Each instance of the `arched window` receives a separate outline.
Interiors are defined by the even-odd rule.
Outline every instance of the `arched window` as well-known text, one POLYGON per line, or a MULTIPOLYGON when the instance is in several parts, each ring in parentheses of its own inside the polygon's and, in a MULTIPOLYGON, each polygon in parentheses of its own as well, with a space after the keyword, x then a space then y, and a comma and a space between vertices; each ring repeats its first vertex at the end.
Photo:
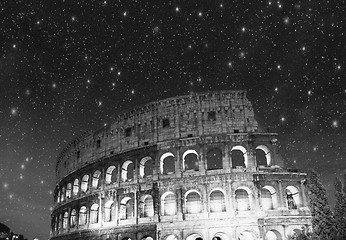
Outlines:
POLYGON ((134 176, 134 165, 132 161, 128 160, 127 161, 123 163, 122 168, 122 180, 125 181, 132 181, 134 176))
POLYGON ((76 211, 74 208, 71 212, 70 221, 70 227, 72 228, 76 227, 77 216, 76 215, 76 211))
POLYGON ((68 212, 65 212, 63 216, 63 224, 62 228, 65 229, 69 228, 68 227, 68 212))
POLYGON ((58 232, 59 228, 59 218, 57 215, 54 219, 53 226, 53 231, 58 232))
POLYGON ((183 166, 184 170, 193 170, 197 171, 199 170, 199 166, 198 155, 196 151, 194 150, 187 150, 183 155, 183 166))
POLYGON ((74 180, 73 189, 73 195, 76 196, 78 194, 79 190, 79 180, 77 179, 74 180))
POLYGON ((152 176, 153 174, 153 159, 150 157, 146 157, 142 159, 141 158, 140 165, 140 176, 143 178, 148 176, 152 176))
POLYGON ((72 186, 72 184, 70 183, 67 184, 66 193, 66 198, 69 199, 71 198, 72 186))
POLYGON ((154 216, 154 210, 153 199, 151 195, 146 195, 143 197, 142 204, 142 216, 145 217, 150 217, 154 216))
POLYGON ((237 211, 245 211, 250 210, 250 202, 249 195, 248 191, 242 188, 235 190, 236 200, 236 207, 237 211))
POLYGON ((267 232, 266 235, 266 239, 269 240, 282 240, 282 236, 281 236, 280 232, 279 232, 275 230, 271 230, 267 232))
POLYGON ((89 176, 90 175, 84 175, 82 179, 81 186, 81 188, 82 192, 86 192, 88 190, 89 176))
POLYGON ((94 224, 98 223, 98 217, 99 205, 95 203, 95 204, 92 205, 90 209, 90 224, 94 224))
POLYGON ((276 209, 277 207, 277 196, 276 192, 274 188, 270 186, 266 186, 261 189, 261 204, 263 209, 266 210, 276 209))
POLYGON ((245 148, 246 147, 240 146, 233 146, 231 150, 232 168, 243 167, 247 167, 248 161, 247 156, 247 152, 245 148))
POLYGON ((107 201, 105 205, 105 222, 110 222, 115 220, 114 202, 115 201, 107 201))
POLYGON ((225 196, 223 192, 219 190, 214 190, 210 195, 210 212, 224 212, 226 211, 225 196))
POLYGON ((115 166, 111 166, 107 168, 106 173, 105 182, 106 184, 110 184, 115 182, 117 181, 116 176, 115 166))
POLYGON ((269 148, 264 145, 261 145, 256 147, 256 156, 257 166, 266 166, 266 167, 271 165, 271 156, 269 148))
POLYGON ((194 233, 194 234, 189 235, 186 239, 187 240, 203 240, 203 237, 199 234, 194 233))
POLYGON ((61 195, 60 196, 61 202, 64 202, 65 200, 65 187, 63 187, 61 191, 61 195))
POLYGON ((82 226, 86 224, 87 218, 87 210, 85 206, 82 206, 79 211, 79 226, 82 226))
POLYGON ((133 199, 129 197, 126 197, 121 200, 120 213, 120 219, 129 219, 134 217, 134 203, 133 199))
POLYGON ((152 240, 154 239, 150 236, 146 236, 148 237, 144 237, 140 240, 152 240))
POLYGON ((162 205, 161 203, 162 209, 162 214, 166 216, 175 215, 177 211, 177 204, 175 194, 171 192, 167 192, 162 195, 161 199, 162 205))
POLYGON ((178 240, 178 238, 174 235, 169 235, 165 237, 164 240, 178 240))
POLYGON ((59 189, 58 192, 56 196, 56 199, 57 203, 60 203, 60 198, 61 192, 59 189))
POLYGON ((212 238, 212 240, 229 240, 228 236, 226 236, 228 235, 222 232, 219 232, 215 234, 212 238))
POLYGON ((170 152, 163 154, 160 158, 160 170, 161 174, 171 174, 175 172, 175 162, 174 155, 171 153, 170 152))
POLYGON ((190 213, 193 214, 202 212, 202 201, 201 197, 199 193, 195 191, 189 191, 191 192, 187 192, 186 197, 186 203, 185 201, 186 207, 186 213, 190 213))
POLYGON ((286 200, 288 209, 297 209, 300 205, 300 201, 299 192, 297 188, 293 186, 290 186, 286 187, 286 200))
POLYGON ((223 168, 222 155, 222 153, 220 149, 215 148, 211 150, 207 153, 207 168, 208 170, 221 169, 223 168))
POLYGON ((99 188, 99 183, 100 183, 99 179, 101 172, 98 170, 96 170, 93 175, 92 178, 92 187, 95 189, 99 188))

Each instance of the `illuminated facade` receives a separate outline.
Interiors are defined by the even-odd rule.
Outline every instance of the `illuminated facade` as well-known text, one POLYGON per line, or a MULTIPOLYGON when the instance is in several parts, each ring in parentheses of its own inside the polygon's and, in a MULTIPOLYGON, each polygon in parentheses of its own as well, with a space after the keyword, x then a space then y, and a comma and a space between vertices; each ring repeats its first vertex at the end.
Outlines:
POLYGON ((277 150, 277 134, 273 133, 261 132, 255 119, 252 104, 247 100, 245 91, 220 91, 180 96, 150 103, 122 113, 117 116, 112 124, 97 132, 87 132, 71 143, 64 149, 58 158, 56 168, 57 179, 54 199, 56 204, 52 212, 51 239, 70 239, 163 240, 248 240, 263 239, 274 240, 287 239, 288 235, 310 224, 311 218, 304 189, 305 173, 283 169, 283 161, 277 150))

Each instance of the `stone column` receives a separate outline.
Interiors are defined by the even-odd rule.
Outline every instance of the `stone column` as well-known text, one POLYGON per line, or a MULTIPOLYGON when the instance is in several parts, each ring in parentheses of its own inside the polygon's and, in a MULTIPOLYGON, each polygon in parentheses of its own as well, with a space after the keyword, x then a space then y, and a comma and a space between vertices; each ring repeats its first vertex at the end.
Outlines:
POLYGON ((279 201, 279 205, 278 207, 282 209, 285 209, 286 207, 285 201, 283 193, 282 182, 281 180, 278 181, 279 191, 279 195, 278 193, 279 201))
POLYGON ((183 220, 183 213, 185 212, 184 210, 184 206, 185 208, 183 201, 184 203, 184 198, 182 193, 182 189, 178 189, 177 194, 177 212, 178 218, 179 220, 183 220))
POLYGON ((204 146, 202 146, 199 151, 199 167, 200 175, 206 175, 206 169, 207 169, 206 165, 206 161, 204 151, 204 146))
POLYGON ((302 202, 300 207, 307 207, 308 203, 307 202, 306 194, 305 185, 304 185, 306 180, 304 179, 300 181, 301 186, 301 190, 302 202))

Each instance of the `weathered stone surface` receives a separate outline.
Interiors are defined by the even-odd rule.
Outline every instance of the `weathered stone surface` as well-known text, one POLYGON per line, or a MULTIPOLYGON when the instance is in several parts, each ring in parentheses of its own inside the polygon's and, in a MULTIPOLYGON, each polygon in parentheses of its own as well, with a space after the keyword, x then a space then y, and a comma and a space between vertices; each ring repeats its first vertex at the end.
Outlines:
POLYGON ((277 134, 259 132, 251 104, 247 99, 245 91, 222 91, 177 97, 150 103, 120 114, 110 126, 93 133, 87 132, 69 144, 57 159, 56 172, 55 206, 52 215, 52 228, 51 239, 125 239, 140 240, 145 238, 163 240, 195 240, 199 238, 204 240, 261 239, 274 239, 284 239, 295 229, 310 225, 310 213, 307 207, 304 185, 305 173, 288 171, 283 168, 283 161, 277 150, 277 134))

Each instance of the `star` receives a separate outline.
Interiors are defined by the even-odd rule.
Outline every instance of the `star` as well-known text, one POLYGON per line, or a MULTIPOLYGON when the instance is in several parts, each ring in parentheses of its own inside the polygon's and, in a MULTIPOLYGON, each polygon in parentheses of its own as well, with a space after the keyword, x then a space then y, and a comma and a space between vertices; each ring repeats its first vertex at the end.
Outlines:
POLYGON ((335 119, 332 123, 332 127, 335 128, 337 128, 339 125, 338 121, 336 120, 335 119))
POLYGON ((123 14, 124 17, 126 17, 128 13, 127 11, 124 11, 123 14))
POLYGON ((287 25, 290 23, 290 18, 289 17, 285 17, 283 20, 286 26, 287 25))
POLYGON ((18 108, 15 107, 11 109, 11 114, 12 116, 16 116, 18 113, 18 108))
POLYGON ((180 10, 179 6, 178 8, 177 6, 175 9, 176 12, 179 12, 180 10))

